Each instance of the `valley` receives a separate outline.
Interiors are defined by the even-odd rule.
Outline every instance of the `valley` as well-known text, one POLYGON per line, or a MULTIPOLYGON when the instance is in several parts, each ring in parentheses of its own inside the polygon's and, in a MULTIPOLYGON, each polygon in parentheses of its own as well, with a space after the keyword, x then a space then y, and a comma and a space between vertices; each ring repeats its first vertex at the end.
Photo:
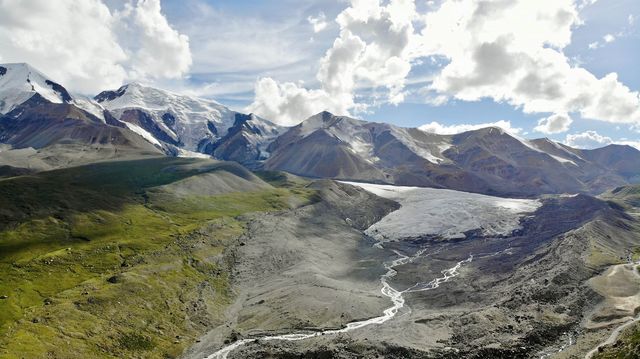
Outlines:
MULTIPOLYGON (((606 325, 584 338, 581 319, 599 300, 589 288, 575 285, 597 274, 594 263, 583 256, 590 255, 590 246, 607 243, 607 237, 598 234, 604 229, 625 235, 625 228, 609 228, 606 222, 618 218, 624 222, 624 215, 603 202, 585 197, 559 197, 543 201, 542 206, 523 218, 521 229, 509 236, 483 236, 481 232, 468 231, 466 239, 430 236, 380 243, 363 236, 364 246, 378 261, 369 264, 368 272, 377 271, 382 283, 375 286, 375 278, 367 278, 372 283, 368 293, 352 292, 352 310, 369 312, 362 320, 330 309, 343 300, 341 294, 324 302, 333 306, 320 307, 323 297, 318 291, 339 291, 344 282, 350 287, 357 286, 342 275, 325 286, 326 270, 306 274, 315 278, 321 274, 324 280, 293 294, 280 290, 281 281, 294 280, 301 262, 320 262, 329 249, 319 249, 312 258, 291 259, 286 269, 259 276, 259 289, 254 289, 251 276, 238 278, 238 282, 251 288, 241 295, 225 327, 213 330, 188 354, 187 358, 248 358, 301 356, 320 357, 326 352, 341 358, 374 357, 483 357, 526 358, 552 353, 568 357, 577 357, 609 329, 606 325), (287 321, 291 311, 299 312, 301 308, 312 308, 305 325, 296 326, 287 321), (374 304, 368 298, 372 295, 386 299, 388 305, 374 304), (280 318, 276 323, 253 316, 270 311, 269 319, 280 318), (333 321, 327 323, 327 312, 340 319, 337 329, 333 321), (278 289, 265 285, 265 277, 278 284, 278 289), (223 339, 230 329, 237 341, 223 339), (552 226, 560 216, 565 226, 552 226), (379 269, 382 262, 387 271, 379 269)), ((267 237, 266 244, 260 239, 258 246, 279 247, 282 231, 262 233, 263 223, 252 238, 267 237)), ((296 231, 296 238, 305 239, 309 223, 303 231, 296 231)), ((331 266, 339 265, 343 259, 330 256, 331 266)), ((631 246, 636 236, 628 234, 623 237, 631 246)), ((614 263, 618 260, 614 251, 607 260, 614 263)), ((249 243, 239 254, 252 249, 249 243)), ((253 256, 249 262, 261 261, 253 256)), ((597 264, 603 269, 608 264, 597 264)))
POLYGON ((3 64, 0 79, 0 357, 13 358, 342 358, 619 358, 639 355, 640 280, 637 264, 640 259, 640 150, 622 144, 582 150, 546 138, 525 139, 494 126, 449 135, 366 121, 323 111, 287 128, 253 114, 240 113, 214 101, 158 89, 135 82, 90 98, 75 95, 28 64, 3 64))

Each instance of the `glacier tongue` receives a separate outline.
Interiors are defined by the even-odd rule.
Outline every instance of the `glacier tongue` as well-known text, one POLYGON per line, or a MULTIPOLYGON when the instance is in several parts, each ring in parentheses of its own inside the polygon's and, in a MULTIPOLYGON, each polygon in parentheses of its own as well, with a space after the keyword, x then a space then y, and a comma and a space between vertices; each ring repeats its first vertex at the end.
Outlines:
POLYGON ((508 236, 520 227, 520 219, 525 214, 534 212, 541 206, 541 202, 537 200, 503 198, 451 190, 345 182, 362 188, 379 196, 399 202, 401 207, 367 229, 365 233, 379 241, 385 241, 426 236, 435 236, 447 239, 464 238, 467 231, 478 230, 485 236, 508 236))

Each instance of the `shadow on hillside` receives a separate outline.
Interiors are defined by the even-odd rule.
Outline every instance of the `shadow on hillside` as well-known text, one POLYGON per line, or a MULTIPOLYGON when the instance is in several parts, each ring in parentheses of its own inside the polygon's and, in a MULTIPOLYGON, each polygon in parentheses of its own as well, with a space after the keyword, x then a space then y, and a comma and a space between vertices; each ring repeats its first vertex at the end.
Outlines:
POLYGON ((145 203, 147 189, 172 183, 199 174, 220 171, 225 171, 246 179, 253 175, 249 171, 237 164, 204 159, 196 159, 161 157, 151 159, 97 163, 89 165, 0 180, 0 230, 6 229, 28 220, 39 219, 51 217, 64 220, 77 213, 101 210, 118 211, 126 204, 137 203, 145 203))

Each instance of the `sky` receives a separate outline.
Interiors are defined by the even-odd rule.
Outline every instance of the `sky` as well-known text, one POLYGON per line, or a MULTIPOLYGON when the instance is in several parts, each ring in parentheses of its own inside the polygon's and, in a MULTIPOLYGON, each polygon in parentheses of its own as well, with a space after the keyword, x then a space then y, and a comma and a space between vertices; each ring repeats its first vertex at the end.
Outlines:
POLYGON ((631 0, 226 0, 0 0, 0 62, 28 62, 73 92, 92 95, 134 80, 185 94, 214 99, 234 109, 254 113, 284 125, 293 125, 324 109, 337 114, 440 133, 453 133, 490 125, 499 126, 519 136, 529 138, 548 137, 575 147, 592 148, 612 143, 628 144, 640 148, 640 73, 636 70, 640 59, 640 1, 631 0))

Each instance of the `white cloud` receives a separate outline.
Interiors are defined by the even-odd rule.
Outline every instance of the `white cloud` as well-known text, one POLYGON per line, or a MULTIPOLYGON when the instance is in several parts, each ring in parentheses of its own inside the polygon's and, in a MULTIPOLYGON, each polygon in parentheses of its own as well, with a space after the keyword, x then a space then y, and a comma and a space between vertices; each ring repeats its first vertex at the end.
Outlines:
POLYGON ((582 24, 574 0, 502 1, 448 0, 437 10, 427 14, 419 54, 427 56, 439 55, 447 57, 450 61, 438 75, 432 85, 433 89, 461 100, 472 101, 488 98, 522 108, 525 113, 567 113, 576 112, 585 118, 610 122, 627 123, 640 122, 640 98, 638 92, 632 91, 619 81, 615 72, 600 79, 585 69, 571 64, 562 49, 570 43, 573 29, 582 24))
POLYGON ((424 100, 425 104, 436 107, 442 106, 448 103, 449 99, 447 96, 442 95, 439 95, 435 96, 426 96, 424 100))
MULTIPOLYGON (((308 14, 308 6, 302 6, 297 2, 284 6, 228 7, 221 3, 201 0, 186 0, 172 5, 167 4, 167 11, 174 10, 172 20, 180 31, 188 35, 192 46, 193 65, 191 69, 191 78, 197 81, 184 81, 179 85, 174 80, 164 85, 176 91, 183 91, 224 100, 233 100, 244 104, 252 102, 257 79, 261 77, 271 77, 283 82, 296 82, 315 83, 315 76, 318 66, 318 61, 329 46, 321 42, 331 40, 329 34, 322 33, 315 37, 313 30, 306 20, 308 14), (314 36, 314 42, 309 41, 310 36, 314 36)), ((344 5, 326 3, 321 9, 330 13, 340 10, 344 5)))
POLYGON ((635 24, 636 19, 633 14, 630 14, 628 17, 628 24, 631 26, 635 24))
POLYGON ((590 149, 602 147, 610 144, 614 141, 609 137, 601 135, 595 131, 587 131, 582 133, 572 134, 566 136, 565 143, 569 146, 577 148, 590 149))
POLYGON ((270 78, 262 78, 257 81, 255 88, 255 99, 252 105, 247 108, 247 112, 252 112, 269 119, 282 125, 290 126, 295 125, 307 118, 311 114, 315 114, 327 110, 338 114, 347 112, 351 105, 352 98, 348 96, 344 98, 328 96, 327 92, 318 89, 314 90, 308 90, 296 84, 288 82, 284 83, 279 83, 270 78))
POLYGON ((618 140, 614 140, 608 136, 604 136, 595 131, 586 131, 581 133, 566 135, 565 144, 571 147, 586 149, 591 149, 603 147, 611 144, 626 145, 634 147, 640 150, 640 141, 635 141, 626 139, 618 140))
POLYGON ((620 140, 617 140, 613 142, 616 144, 623 145, 627 145, 635 148, 639 150, 640 150, 640 141, 636 141, 624 139, 620 140))
POLYGON ((509 133, 516 135, 521 133, 523 129, 513 127, 510 121, 501 120, 493 123, 471 124, 466 124, 448 125, 437 122, 432 122, 419 127, 419 129, 425 132, 447 135, 455 134, 490 127, 498 127, 509 133))
POLYGON ((571 125, 573 121, 568 114, 554 114, 546 118, 540 119, 537 126, 533 130, 546 134, 556 134, 565 132, 569 130, 571 125))
POLYGON ((601 46, 599 42, 597 41, 595 42, 593 42, 588 45, 588 48, 594 50, 600 47, 601 46))
POLYGON ((188 71, 192 63, 188 37, 173 29, 161 11, 160 0, 138 0, 136 5, 129 3, 125 4, 124 9, 120 11, 116 11, 114 15, 115 21, 118 26, 115 30, 118 35, 121 44, 125 46, 125 51, 129 56, 126 66, 130 69, 129 77, 138 79, 153 78, 179 78, 188 71))
POLYGON ((326 17, 324 13, 322 12, 321 11, 317 17, 310 16, 307 18, 308 22, 312 25, 314 32, 314 33, 318 33, 324 30, 328 27, 328 22, 326 21, 326 17))
POLYGON ((607 35, 603 36, 603 40, 607 43, 615 42, 616 38, 614 35, 610 34, 605 34, 607 35))
MULTIPOLYGON (((619 123, 640 123, 640 95, 619 81, 616 72, 599 78, 567 57, 563 51, 571 42, 573 30, 583 24, 578 11, 595 1, 555 0, 511 0, 491 1, 469 0, 445 0, 421 14, 417 12, 414 1, 406 0, 351 0, 350 6, 337 17, 340 35, 322 59, 317 79, 321 86, 315 90, 296 91, 333 99, 341 98, 338 108, 354 109, 384 102, 395 104, 404 101, 407 78, 414 64, 423 63, 422 58, 445 58, 445 63, 433 75, 429 88, 437 94, 464 101, 475 101, 486 99, 507 103, 528 113, 575 113, 584 118, 619 123), (355 93, 364 88, 376 88, 384 91, 372 91, 374 98, 367 98, 366 103, 355 93)), ((259 103, 265 103, 269 100, 258 98, 251 108, 260 113, 259 103)), ((282 117, 283 121, 292 122, 304 120, 282 117)), ((589 46, 596 49, 601 44, 595 41, 589 46)), ((275 120, 279 120, 280 113, 275 113, 275 120)), ((605 42, 613 39, 605 37, 605 42)))
POLYGON ((28 62, 71 90, 84 93, 91 93, 120 86, 124 81, 141 78, 180 77, 190 66, 190 53, 187 39, 173 30, 160 12, 160 0, 140 0, 134 5, 128 2, 123 12, 113 12, 100 0, 85 0, 81 1, 67 0, 2 0, 0 5, 0 59, 4 62, 28 62))
POLYGON ((368 105, 355 101, 355 91, 359 88, 376 88, 382 91, 376 91, 386 102, 397 103, 404 101, 404 89, 406 78, 411 68, 409 49, 410 38, 414 32, 412 21, 416 15, 414 2, 410 0, 393 0, 383 7, 378 0, 371 1, 353 0, 350 6, 339 14, 336 20, 340 28, 340 34, 331 47, 320 61, 320 67, 316 77, 321 88, 309 90, 292 83, 278 84, 272 79, 260 79, 256 86, 257 90, 267 85, 269 90, 257 91, 254 103, 247 109, 278 122, 290 124, 299 122, 314 114, 318 108, 345 115, 352 111, 361 111, 368 105), (304 101, 318 101, 314 105, 300 106, 304 101), (277 101, 277 107, 270 104, 277 101), (276 96, 271 98, 264 96, 276 96))

